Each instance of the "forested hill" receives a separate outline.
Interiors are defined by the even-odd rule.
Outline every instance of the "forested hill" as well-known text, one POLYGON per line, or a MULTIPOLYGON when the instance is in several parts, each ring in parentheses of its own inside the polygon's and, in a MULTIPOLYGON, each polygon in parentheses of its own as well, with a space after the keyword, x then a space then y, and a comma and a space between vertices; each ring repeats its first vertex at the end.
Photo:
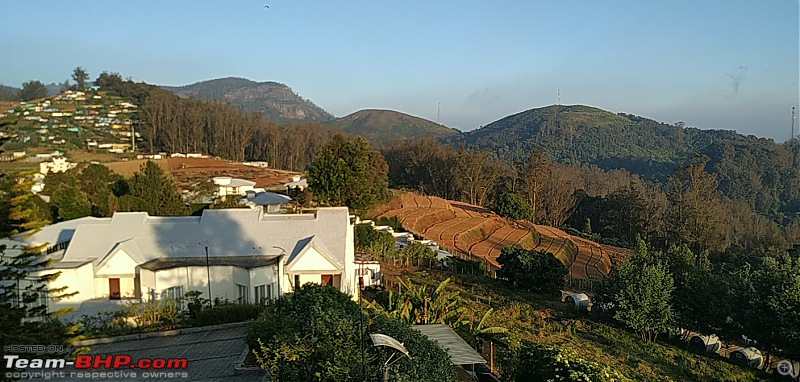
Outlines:
POLYGON ((452 136, 459 134, 458 130, 441 125, 425 119, 390 110, 362 110, 326 123, 332 127, 339 128, 348 133, 365 137, 374 145, 398 139, 411 139, 419 137, 429 137, 440 138, 452 136))
POLYGON ((162 88, 169 90, 182 97, 194 96, 201 99, 212 99, 228 102, 247 111, 261 112, 265 117, 277 121, 331 121, 334 117, 310 101, 299 96, 288 86, 280 83, 272 82, 256 82, 241 78, 229 77, 194 83, 190 85, 175 87, 162 86, 162 88))
POLYGON ((468 146, 491 149, 502 158, 513 161, 523 161, 533 147, 542 147, 551 158, 564 162, 578 162, 595 164, 604 169, 623 168, 640 175, 645 179, 666 180, 667 176, 694 152, 708 156, 707 170, 716 173, 721 191, 730 198, 743 198, 759 211, 771 216, 794 216, 794 212, 800 211, 800 175, 797 169, 799 162, 796 147, 786 144, 777 144, 771 139, 746 136, 727 130, 703 130, 658 122, 650 119, 623 113, 618 114, 591 107, 579 105, 570 106, 555 105, 526 111, 503 118, 486 126, 451 139, 452 143, 464 143, 468 146))

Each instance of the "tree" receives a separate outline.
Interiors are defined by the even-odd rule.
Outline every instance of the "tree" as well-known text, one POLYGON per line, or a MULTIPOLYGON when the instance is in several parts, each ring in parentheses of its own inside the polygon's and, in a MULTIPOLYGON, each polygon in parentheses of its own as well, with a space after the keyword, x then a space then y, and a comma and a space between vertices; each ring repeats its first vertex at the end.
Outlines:
POLYGON ((526 196, 528 204, 532 209, 530 220, 536 223, 537 203, 537 197, 543 188, 549 176, 549 168, 547 158, 538 152, 532 151, 527 160, 523 163, 519 172, 522 182, 522 193, 526 196))
POLYGON ((495 199, 490 207, 493 211, 502 216, 518 220, 528 219, 532 219, 532 209, 522 197, 512 193, 504 193, 495 198, 495 199))
POLYGON ((395 251, 395 240, 392 234, 385 232, 376 231, 370 224, 359 224, 355 226, 354 233, 355 247, 357 251, 368 253, 381 259, 385 259, 391 256, 395 251))
POLYGON ((84 90, 86 87, 86 80, 88 79, 89 75, 84 68, 78 66, 73 70, 72 79, 76 82, 76 86, 77 90, 84 90))
POLYGON ((705 250, 723 251, 728 247, 722 232, 723 218, 723 207, 717 181, 715 175, 704 171, 709 158, 694 153, 688 162, 677 169, 669 178, 667 186, 667 194, 670 207, 667 211, 667 222, 670 244, 686 243, 694 252, 701 252, 705 250))
POLYGON ((394 381, 452 381, 456 379, 455 371, 446 352, 434 342, 406 324, 380 316, 365 316, 354 301, 334 288, 307 283, 291 293, 273 302, 252 326, 248 338, 248 342, 260 366, 268 371, 270 381, 344 381, 377 379, 381 374, 381 367, 389 355, 384 349, 374 347, 370 341, 368 333, 379 333, 391 336, 404 344, 412 355, 410 359, 404 357, 390 372, 394 381))
POLYGON ((40 81, 36 80, 32 80, 22 84, 22 87, 19 92, 19 98, 24 101, 28 101, 32 100, 46 97, 48 93, 47 87, 40 81))
POLYGON ((535 250, 527 250, 519 246, 504 247, 497 261, 502 266, 498 272, 498 276, 505 278, 516 286, 529 291, 558 297, 568 277, 569 272, 566 266, 552 254, 548 252, 535 250))
POLYGON ((59 186, 53 194, 51 198, 51 202, 58 207, 58 214, 61 219, 66 220, 70 220, 91 215, 92 211, 92 206, 87 195, 77 185, 66 183, 59 186))
POLYGON ((371 149, 364 137, 358 137, 348 140, 340 135, 336 135, 331 142, 325 145, 308 167, 308 174, 309 186, 314 196, 324 203, 339 206, 343 205, 351 208, 358 212, 364 212, 380 201, 388 197, 388 181, 387 176, 388 166, 380 153, 371 149))
POLYGON ((671 303, 674 289, 674 282, 667 266, 656 257, 649 254, 647 246, 643 241, 639 240, 637 251, 621 261, 611 274, 610 284, 614 286, 612 296, 616 311, 615 318, 639 334, 643 341, 655 341, 659 333, 666 332, 674 322, 674 315, 671 303))
POLYGON ((150 160, 140 166, 140 170, 133 175, 129 182, 130 190, 131 195, 139 198, 152 207, 154 215, 167 216, 177 216, 187 214, 187 208, 181 200, 177 193, 172 179, 155 163, 150 160))
MULTIPOLYGON (((65 325, 55 318, 66 310, 48 312, 47 299, 57 300, 69 297, 77 292, 67 293, 67 287, 48 289, 48 285, 58 277, 59 273, 47 270, 50 260, 41 254, 41 248, 28 248, 22 242, 6 241, 0 248, 0 318, 0 346, 35 344, 67 345, 74 339, 72 334, 78 327, 65 325)), ((29 183, 25 177, 15 179, 9 175, 5 177, 14 179, 10 189, 5 187, 1 190, 3 195, 13 195, 9 200, 11 215, 11 233, 22 231, 33 233, 48 222, 40 217, 39 206, 32 201, 40 198, 29 192, 29 183)))
POLYGON ((103 217, 111 215, 113 211, 109 211, 109 198, 112 197, 113 189, 117 182, 123 180, 121 176, 111 171, 108 167, 98 164, 90 164, 81 171, 77 178, 79 186, 88 197, 91 205, 91 212, 93 216, 103 217))

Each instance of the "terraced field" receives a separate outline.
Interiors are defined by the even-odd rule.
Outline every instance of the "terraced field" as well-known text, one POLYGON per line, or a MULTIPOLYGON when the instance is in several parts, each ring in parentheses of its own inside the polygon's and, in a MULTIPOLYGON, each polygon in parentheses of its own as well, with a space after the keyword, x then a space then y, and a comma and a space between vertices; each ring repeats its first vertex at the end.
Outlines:
POLYGON ((554 227, 526 224, 505 219, 482 207, 447 200, 436 197, 418 195, 411 192, 405 192, 397 195, 389 202, 375 208, 370 215, 375 218, 397 216, 404 228, 419 237, 436 241, 440 246, 450 251, 461 255, 484 259, 494 267, 500 267, 496 260, 505 246, 518 245, 528 249, 536 248, 552 253, 569 268, 571 277, 584 278, 607 275, 611 268, 611 264, 627 254, 629 250, 599 244, 567 233, 554 227))

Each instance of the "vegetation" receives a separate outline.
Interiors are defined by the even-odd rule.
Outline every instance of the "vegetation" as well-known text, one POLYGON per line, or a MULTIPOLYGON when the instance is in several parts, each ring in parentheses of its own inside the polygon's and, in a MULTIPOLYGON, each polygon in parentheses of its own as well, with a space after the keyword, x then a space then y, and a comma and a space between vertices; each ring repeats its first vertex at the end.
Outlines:
POLYGON ((32 80, 23 83, 21 88, 19 92, 19 98, 24 101, 28 101, 32 100, 46 97, 48 93, 47 87, 40 81, 36 80, 32 80))
POLYGON ((380 153, 372 150, 366 140, 360 137, 349 140, 338 134, 325 146, 308 167, 308 177, 309 187, 317 200, 323 203, 336 206, 347 206, 358 212, 365 212, 378 202, 388 198, 387 165, 380 153))
POLYGON ((359 224, 354 226, 355 245, 356 251, 367 253, 381 259, 390 258, 395 250, 395 238, 389 232, 380 232, 375 230, 371 224, 359 224))
POLYGON ((380 316, 373 317, 362 315, 359 306, 346 295, 333 288, 311 284, 307 284, 267 306, 266 310, 252 326, 248 341, 258 364, 268 372, 271 381, 339 381, 379 379, 384 361, 390 356, 386 349, 374 347, 369 339, 368 333, 379 333, 391 336, 404 344, 412 356, 408 358, 402 357, 389 373, 394 381, 456 381, 455 371, 445 351, 406 324, 380 316))
POLYGON ((612 272, 607 284, 608 290, 604 292, 611 296, 611 301, 615 312, 614 318, 638 333, 644 341, 655 341, 659 333, 664 333, 674 326, 674 316, 671 304, 673 299, 674 281, 665 264, 649 254, 645 243, 642 240, 636 253, 622 260, 620 264, 612 272))
POLYGON ((545 295, 559 296, 568 278, 569 272, 565 265, 551 253, 537 250, 527 250, 518 246, 503 248, 497 260, 501 267, 498 272, 498 276, 506 279, 521 289, 545 295))
POLYGON ((539 382, 552 381, 605 381, 609 382, 625 381, 629 380, 608 366, 584 360, 574 351, 568 348, 544 345, 524 340, 519 350, 515 353, 513 363, 513 372, 508 381, 535 381, 539 382))
MULTIPOLYGON (((520 349, 535 347, 550 349, 536 354, 546 360, 548 354, 560 354, 563 360, 574 366, 576 371, 586 370, 585 365, 602 365, 615 372, 621 380, 671 381, 676 380, 707 381, 758 381, 766 379, 767 375, 754 369, 742 368, 717 357, 693 354, 685 343, 660 342, 643 342, 638 334, 632 333, 613 322, 595 319, 579 313, 550 296, 544 296, 523 291, 506 282, 479 276, 466 276, 434 271, 405 274, 415 285, 427 285, 428 289, 435 288, 445 279, 450 279, 445 289, 450 292, 457 292, 465 315, 495 309, 484 325, 491 327, 503 327, 508 329, 508 333, 495 342, 496 368, 505 379, 513 378, 518 369, 514 367, 522 362, 526 365, 539 362, 539 358, 526 356, 520 349)), ((470 343, 477 344, 476 340, 469 330, 455 329, 470 343)), ((482 353, 489 360, 488 348, 484 345, 482 353)), ((533 374, 537 370, 527 370, 533 374)))
POLYGON ((326 125, 332 128, 337 128, 347 133, 364 137, 374 146, 378 147, 391 141, 426 137, 440 138, 459 134, 459 131, 424 119, 389 110, 361 110, 349 115, 327 122, 326 125))
POLYGON ((494 200, 490 208, 496 213, 501 216, 518 220, 529 219, 531 218, 533 210, 521 196, 511 193, 503 193, 494 200))
POLYGON ((86 89, 86 82, 89 77, 89 75, 83 67, 77 66, 73 71, 72 77, 76 84, 75 86, 77 90, 82 90, 86 89))
MULTIPOLYGON (((41 257, 41 248, 30 248, 10 241, 0 246, 0 279, 3 283, 0 292, 0 346, 48 344, 55 345, 70 345, 77 339, 75 335, 76 326, 63 324, 56 318, 66 310, 48 311, 49 300, 57 301, 74 295, 77 292, 69 292, 66 287, 49 289, 48 284, 58 278, 59 272, 48 271, 47 267, 50 261, 41 257)), ((32 201, 38 198, 25 189, 29 182, 6 175, 2 180, 10 179, 11 188, 0 189, 7 204, 9 220, 5 220, 6 226, 2 237, 22 231, 35 232, 47 222, 40 217, 39 206, 32 201)))

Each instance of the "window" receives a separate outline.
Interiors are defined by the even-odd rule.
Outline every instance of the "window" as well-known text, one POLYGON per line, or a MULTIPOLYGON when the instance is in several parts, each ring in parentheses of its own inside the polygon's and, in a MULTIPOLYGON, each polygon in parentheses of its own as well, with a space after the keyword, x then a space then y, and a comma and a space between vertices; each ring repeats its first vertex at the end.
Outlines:
POLYGON ((299 289, 300 285, 300 275, 295 275, 294 278, 294 284, 295 289, 299 289))
POLYGON ((265 295, 265 285, 262 285, 254 287, 254 295, 255 299, 254 302, 258 304, 263 304, 267 297, 265 295))
POLYGON ((183 291, 183 286, 174 286, 166 289, 162 290, 161 299, 164 300, 168 299, 172 299, 179 308, 183 309, 182 303, 183 291))
POLYGON ((271 300, 273 298, 272 291, 272 284, 268 285, 267 284, 266 293, 266 297, 271 300))
POLYGON ((238 288, 238 301, 241 303, 246 303, 248 302, 247 297, 247 287, 243 285, 236 284, 238 288))

